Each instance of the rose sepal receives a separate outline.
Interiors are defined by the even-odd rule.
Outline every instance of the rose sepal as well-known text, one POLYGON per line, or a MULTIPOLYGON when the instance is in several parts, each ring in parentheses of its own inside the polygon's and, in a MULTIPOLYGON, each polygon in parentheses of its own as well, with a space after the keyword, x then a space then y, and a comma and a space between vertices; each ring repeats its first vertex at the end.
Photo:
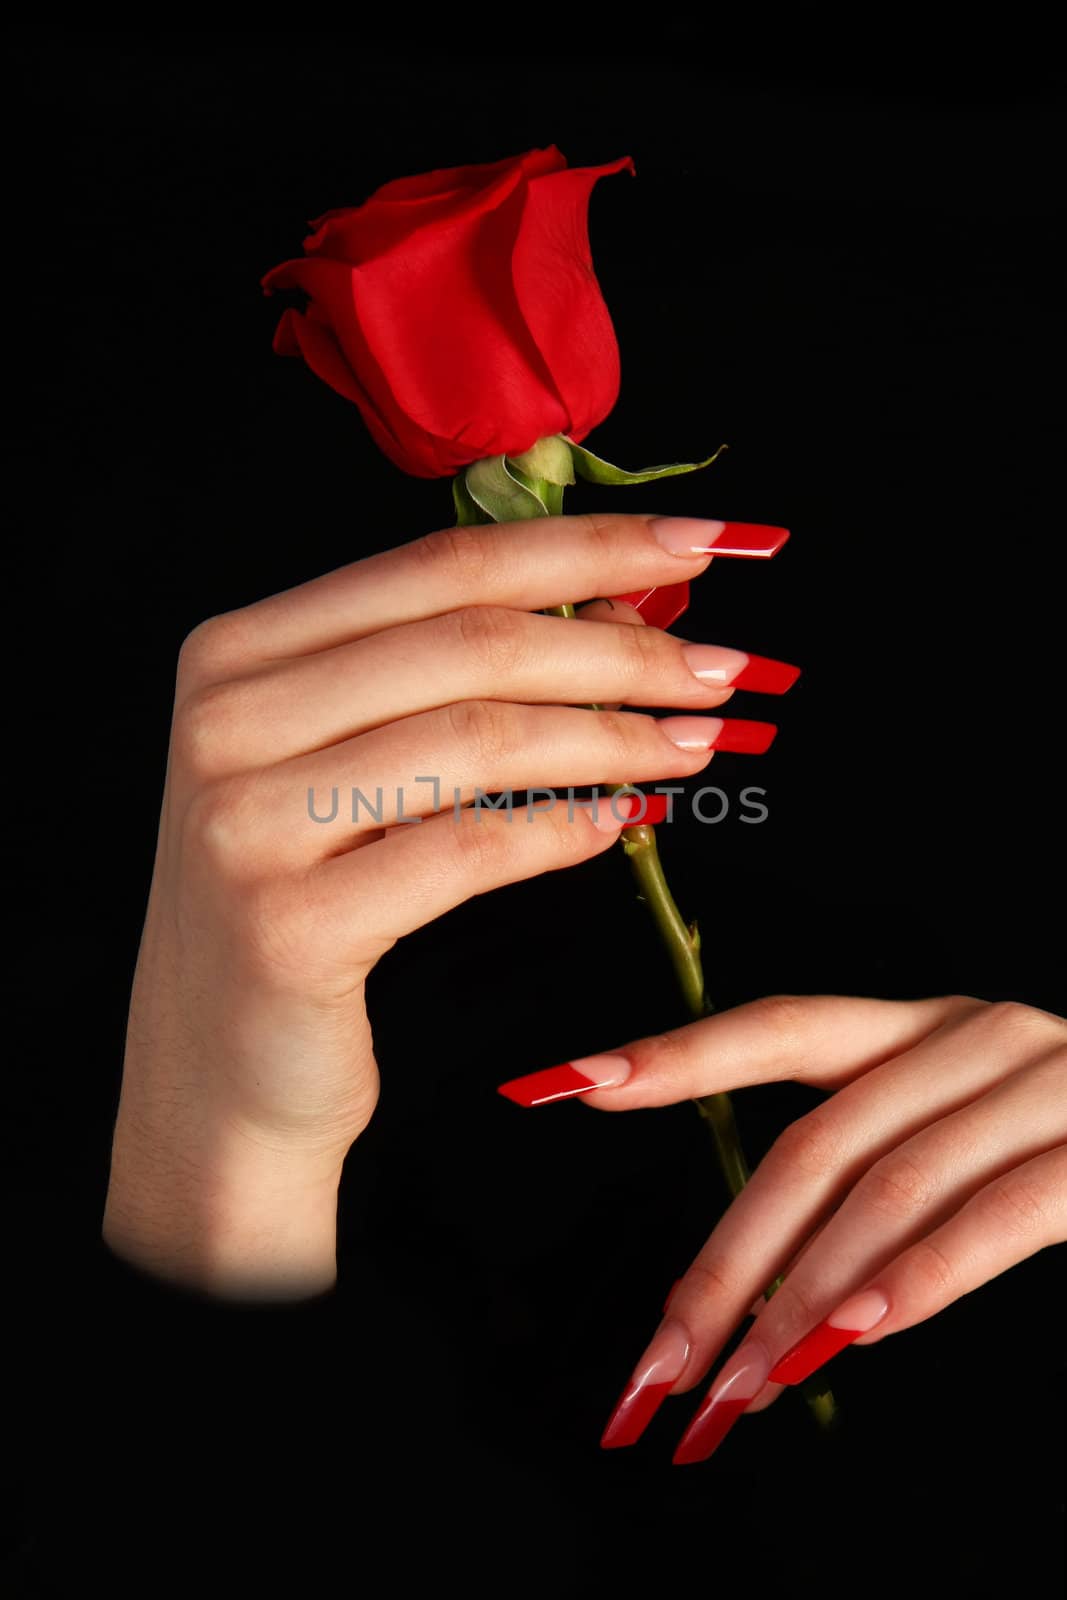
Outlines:
POLYGON ((574 469, 578 476, 593 483, 608 485, 641 484, 670 476, 686 474, 709 466, 728 446, 724 443, 707 459, 694 463, 678 463, 656 466, 636 472, 628 472, 606 461, 568 439, 574 469))

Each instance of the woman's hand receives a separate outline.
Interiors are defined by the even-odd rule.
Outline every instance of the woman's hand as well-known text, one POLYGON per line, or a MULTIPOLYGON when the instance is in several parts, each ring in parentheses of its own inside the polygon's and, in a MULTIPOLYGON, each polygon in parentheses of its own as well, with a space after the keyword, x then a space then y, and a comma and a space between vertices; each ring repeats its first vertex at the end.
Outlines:
POLYGON ((757 1316, 752 1330, 721 1370, 677 1447, 675 1463, 704 1461, 742 1411, 761 1409, 787 1384, 799 1383, 849 1342, 872 1343, 923 1320, 1044 1246, 1067 1240, 1067 1022, 1023 1005, 956 997, 908 1002, 780 995, 504 1085, 501 1092, 527 1106, 581 1094, 588 1104, 610 1112, 660 1105, 767 1081, 794 1080, 835 1091, 825 1102, 786 1128, 672 1292, 665 1315, 606 1428, 604 1446, 633 1444, 667 1395, 684 1393, 698 1383, 749 1309, 757 1316), (784 1281, 770 1299, 752 1303, 784 1272, 784 1281))
POLYGON ((715 646, 689 645, 641 622, 633 608, 596 603, 577 621, 535 614, 574 597, 633 594, 695 578, 716 554, 773 554, 786 532, 719 522, 592 515, 442 530, 198 626, 182 646, 155 868, 133 993, 103 1237, 132 1264, 201 1290, 239 1298, 313 1295, 334 1283, 336 1192, 343 1159, 375 1109, 379 1083, 363 996, 367 974, 400 937, 476 894, 600 855, 619 835, 627 809, 546 806, 510 813, 471 806, 476 793, 684 778, 700 771, 740 724, 702 715, 727 701, 733 686, 787 688, 796 671, 715 646), (582 709, 585 702, 679 707, 680 718, 582 709))

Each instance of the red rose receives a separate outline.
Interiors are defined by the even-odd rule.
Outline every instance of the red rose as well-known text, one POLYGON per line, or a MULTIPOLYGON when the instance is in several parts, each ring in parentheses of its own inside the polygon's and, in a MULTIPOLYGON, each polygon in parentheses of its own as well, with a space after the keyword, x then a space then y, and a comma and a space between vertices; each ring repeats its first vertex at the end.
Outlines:
POLYGON ((265 294, 288 287, 311 296, 305 311, 286 309, 274 333, 273 348, 278 354, 302 356, 316 374, 357 405, 377 443, 397 466, 416 477, 446 477, 487 456, 522 454, 542 437, 564 433, 578 443, 612 410, 619 392, 619 359, 614 330, 593 270, 587 228, 588 200, 598 177, 635 167, 629 157, 598 167, 568 169, 560 150, 553 146, 497 162, 442 170, 386 183, 362 205, 329 211, 310 223, 304 258, 282 262, 261 279, 265 294))

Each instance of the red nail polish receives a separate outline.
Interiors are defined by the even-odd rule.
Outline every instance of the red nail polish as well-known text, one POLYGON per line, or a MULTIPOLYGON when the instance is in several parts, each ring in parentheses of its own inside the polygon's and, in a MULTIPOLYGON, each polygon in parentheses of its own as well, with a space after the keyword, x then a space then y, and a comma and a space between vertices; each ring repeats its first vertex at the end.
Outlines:
POLYGON ((648 526, 658 543, 672 555, 686 557, 702 554, 770 558, 781 549, 790 536, 788 529, 773 526, 721 521, 716 519, 672 518, 654 518, 648 526))
POLYGON ((738 753, 763 753, 770 747, 778 731, 777 726, 771 723, 741 719, 723 719, 723 725, 712 746, 715 751, 738 753))
POLYGON ((632 820, 631 826, 649 825, 653 826, 664 822, 667 814, 667 796, 662 794, 642 794, 630 795, 616 800, 617 811, 622 815, 625 801, 631 801, 628 812, 632 820))
POLYGON ((691 1348, 687 1330, 678 1322, 668 1320, 661 1325, 634 1371, 628 1385, 608 1421, 601 1439, 602 1448, 617 1448, 632 1445, 642 1434, 681 1374, 688 1360, 691 1348))
POLYGON ((498 1093, 524 1107, 531 1107, 572 1097, 599 1088, 616 1086, 626 1080, 631 1070, 628 1058, 614 1055, 600 1055, 587 1058, 577 1058, 571 1062, 520 1077, 498 1086, 498 1093))
POLYGON ((689 1464, 705 1460, 712 1454, 749 1403, 761 1391, 768 1380, 769 1358, 761 1346, 750 1341, 741 1345, 723 1368, 682 1438, 672 1459, 675 1464, 689 1464))
POLYGON ((798 679, 801 669, 783 662, 750 654, 745 666, 729 683, 729 688, 741 688, 763 693, 784 694, 798 679))
POLYGON ((690 596, 689 581, 648 588, 608 598, 634 607, 650 625, 663 629, 667 628, 683 614, 688 607, 690 596))
POLYGON ((800 1383, 858 1337, 874 1328, 888 1312, 890 1302, 880 1290, 870 1289, 853 1296, 800 1340, 778 1360, 769 1375, 771 1381, 792 1385, 800 1383))
POLYGON ((780 550, 790 537, 790 530, 774 526, 732 522, 726 522, 722 533, 711 542, 710 549, 715 556, 732 556, 762 558, 770 558, 780 550))

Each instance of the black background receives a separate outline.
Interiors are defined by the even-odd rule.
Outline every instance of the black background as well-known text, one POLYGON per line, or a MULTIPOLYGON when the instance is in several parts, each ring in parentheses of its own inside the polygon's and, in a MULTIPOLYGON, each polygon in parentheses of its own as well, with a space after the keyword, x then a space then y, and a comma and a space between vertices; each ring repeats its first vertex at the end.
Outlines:
MULTIPOLYGON (((690 1106, 603 1119, 576 1105, 525 1115, 493 1093, 501 1080, 681 1021, 659 949, 616 855, 470 902, 390 953, 369 983, 383 1100, 345 1168, 339 1290, 330 1310, 218 1317, 111 1280, 95 1260, 129 989, 152 864, 177 647, 194 623, 452 521, 448 482, 406 479, 376 450, 353 407, 269 346, 283 300, 261 297, 261 274, 299 251, 309 217, 362 200, 389 178, 557 143, 574 166, 633 156, 638 174, 603 180, 590 204, 594 262, 621 344, 622 396, 589 446, 628 467, 728 450, 706 473, 638 490, 572 490, 567 508, 655 509, 789 525, 793 540, 773 563, 714 562, 677 631, 802 664, 767 757, 717 757, 707 783, 766 787, 769 821, 665 828, 662 848, 682 909, 702 922, 711 991, 723 1006, 775 991, 909 996, 959 991, 1067 1010, 1062 970, 1062 497, 1056 471, 1062 85, 1033 58, 982 69, 905 50, 832 68, 731 50, 714 28, 670 24, 630 44, 570 26, 509 46, 349 33, 22 34, 16 51, 18 272, 8 335, 28 356, 19 384, 25 588, 11 621, 31 716, 14 853, 30 869, 34 910, 17 989, 29 1001, 27 1043, 11 1070, 15 1304, 26 1307, 25 1429, 10 1453, 17 1567, 28 1592, 71 1593, 87 1573, 209 1571, 318 1594, 332 1581, 389 1594, 417 1572, 482 1592, 641 1593, 678 1584, 748 1592, 866 1590, 888 1576, 982 1594, 1020 1577, 1033 1595, 1056 1593, 1064 1492, 1057 1458, 1064 1373, 1049 1251, 911 1330, 835 1365, 843 1428, 822 1440, 794 1395, 742 1424, 706 1467, 673 1469, 668 1458, 695 1402, 671 1401, 636 1450, 602 1454, 598 1434, 671 1285, 705 1237, 723 1203, 705 1133, 690 1106)), ((815 1095, 774 1087, 739 1097, 751 1157, 815 1095)), ((765 704, 739 695, 735 714, 768 715, 765 704)))

